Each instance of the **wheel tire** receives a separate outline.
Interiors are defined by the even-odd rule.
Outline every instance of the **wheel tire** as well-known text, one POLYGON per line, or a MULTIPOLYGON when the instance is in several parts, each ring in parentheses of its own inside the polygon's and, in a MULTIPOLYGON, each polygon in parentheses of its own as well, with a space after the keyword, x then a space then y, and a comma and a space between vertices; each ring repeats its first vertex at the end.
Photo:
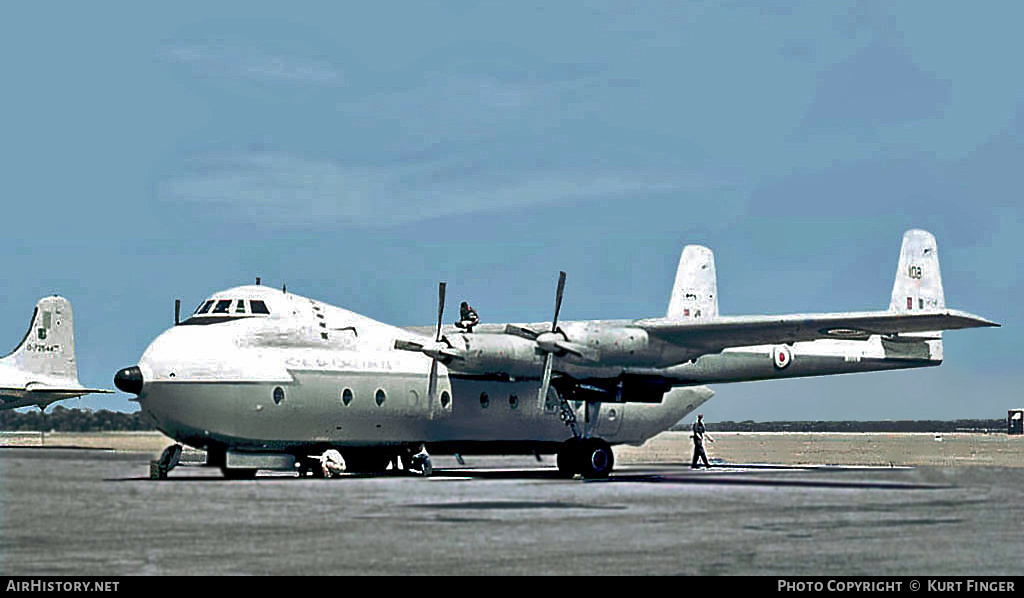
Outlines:
POLYGON ((371 474, 375 475, 384 474, 388 465, 392 459, 392 455, 372 452, 361 452, 355 453, 343 454, 346 462, 346 471, 359 474, 371 474))
POLYGON ((246 469, 222 467, 221 470, 223 475, 226 479, 237 480, 248 480, 255 479, 258 469, 246 469))
POLYGON ((588 479, 602 479, 608 477, 614 467, 614 454, 609 444, 604 440, 597 438, 592 438, 584 441, 579 462, 582 475, 588 479))
POLYGON ((582 453, 580 443, 577 439, 570 439, 564 443, 556 456, 556 462, 559 472, 565 477, 572 477, 576 474, 581 472, 582 464, 582 453))

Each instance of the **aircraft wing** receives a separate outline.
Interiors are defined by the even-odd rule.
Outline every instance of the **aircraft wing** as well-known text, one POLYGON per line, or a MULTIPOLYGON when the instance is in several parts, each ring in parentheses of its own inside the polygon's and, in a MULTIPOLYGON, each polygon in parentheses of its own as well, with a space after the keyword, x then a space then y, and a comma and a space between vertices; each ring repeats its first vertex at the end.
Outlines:
POLYGON ((643 329, 650 335, 670 343, 695 349, 703 353, 714 353, 730 347, 761 345, 827 339, 862 339, 872 335, 897 336, 903 334, 1001 325, 959 310, 944 309, 909 313, 883 311, 783 315, 775 316, 729 316, 706 320, 678 320, 663 318, 637 320, 632 325, 643 329))

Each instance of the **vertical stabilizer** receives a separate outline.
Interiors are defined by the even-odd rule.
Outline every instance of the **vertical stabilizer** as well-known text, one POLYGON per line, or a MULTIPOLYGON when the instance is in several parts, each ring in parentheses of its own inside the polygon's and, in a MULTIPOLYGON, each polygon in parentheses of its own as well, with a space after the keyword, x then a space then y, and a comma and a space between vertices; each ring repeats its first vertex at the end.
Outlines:
POLYGON ((921 230, 909 230, 904 235, 889 311, 904 313, 912 313, 920 311, 943 309, 945 305, 935 238, 931 233, 921 230))
POLYGON ((687 245, 681 255, 666 317, 678 320, 715 318, 718 314, 717 280, 713 252, 706 247, 695 245, 687 245))
POLYGON ((75 354, 72 311, 70 301, 57 295, 39 299, 34 312, 30 328, 21 342, 13 352, 2 359, 3 363, 14 367, 24 372, 73 381, 76 386, 78 377, 75 354))
MULTIPOLYGON (((912 229, 904 234, 890 305, 890 311, 902 313, 913 313, 929 310, 943 309, 945 305, 936 240, 932 234, 924 230, 912 229)), ((935 332, 907 333, 899 336, 923 339, 928 348, 930 359, 936 362, 941 362, 943 358, 942 331, 935 332)))

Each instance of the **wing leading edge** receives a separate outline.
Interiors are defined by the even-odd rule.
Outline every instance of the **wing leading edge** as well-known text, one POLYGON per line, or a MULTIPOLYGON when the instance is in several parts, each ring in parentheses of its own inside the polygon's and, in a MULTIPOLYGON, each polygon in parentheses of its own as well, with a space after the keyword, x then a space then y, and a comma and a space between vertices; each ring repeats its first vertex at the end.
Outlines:
POLYGON ((703 321, 695 320, 683 321, 664 318, 637 320, 632 325, 643 329, 649 334, 672 344, 694 349, 701 353, 713 353, 731 347, 790 343, 823 339, 863 339, 873 335, 896 337, 906 334, 970 328, 1000 326, 1000 324, 960 310, 945 309, 909 313, 887 312, 856 312, 782 315, 776 316, 725 316, 703 321))

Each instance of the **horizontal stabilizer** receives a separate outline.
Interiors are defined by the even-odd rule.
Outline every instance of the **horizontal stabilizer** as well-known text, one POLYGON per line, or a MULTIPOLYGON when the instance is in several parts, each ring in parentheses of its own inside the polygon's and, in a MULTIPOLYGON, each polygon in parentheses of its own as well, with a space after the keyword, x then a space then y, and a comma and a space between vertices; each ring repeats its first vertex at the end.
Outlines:
POLYGON ((87 394, 112 394, 116 391, 105 389, 78 388, 66 387, 58 387, 41 384, 30 383, 25 390, 31 393, 66 394, 82 395, 87 394))

